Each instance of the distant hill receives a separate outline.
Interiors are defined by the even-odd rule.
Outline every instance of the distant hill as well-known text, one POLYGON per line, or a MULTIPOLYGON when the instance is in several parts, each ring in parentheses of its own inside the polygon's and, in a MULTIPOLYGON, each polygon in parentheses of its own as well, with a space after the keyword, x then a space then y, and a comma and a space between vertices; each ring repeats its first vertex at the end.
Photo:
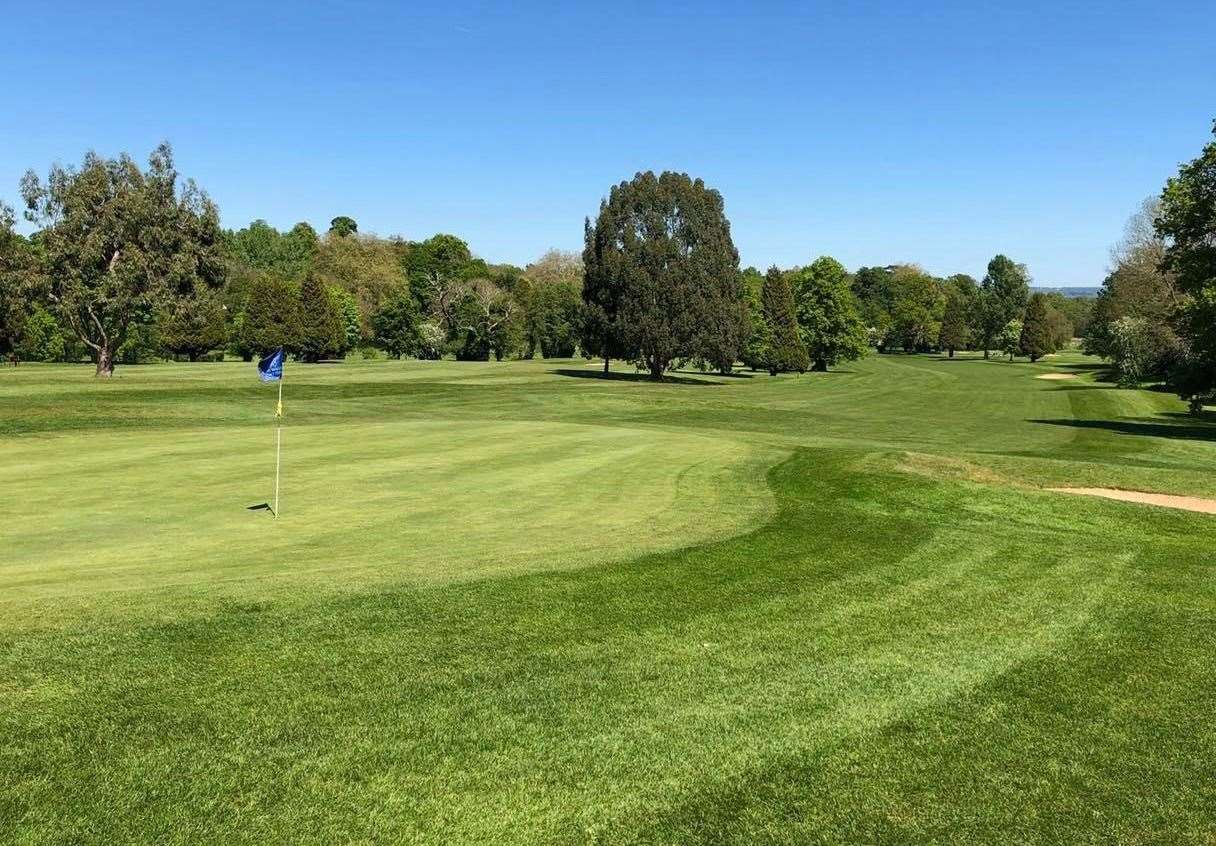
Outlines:
POLYGON ((1049 293, 1058 293, 1070 298, 1088 298, 1095 297, 1100 290, 1100 287, 1094 286, 1074 286, 1060 287, 1038 286, 1031 286, 1032 292, 1049 293))

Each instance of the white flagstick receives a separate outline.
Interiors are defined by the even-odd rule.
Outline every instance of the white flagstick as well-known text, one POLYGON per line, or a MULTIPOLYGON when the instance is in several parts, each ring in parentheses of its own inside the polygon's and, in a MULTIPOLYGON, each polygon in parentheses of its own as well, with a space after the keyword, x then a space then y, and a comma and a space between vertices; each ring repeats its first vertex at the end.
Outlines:
POLYGON ((276 435, 276 465, 273 514, 277 520, 279 510, 279 490, 281 455, 281 441, 282 419, 281 411, 282 407, 282 389, 283 379, 280 374, 279 383, 279 391, 278 404, 276 408, 276 418, 277 422, 276 435))

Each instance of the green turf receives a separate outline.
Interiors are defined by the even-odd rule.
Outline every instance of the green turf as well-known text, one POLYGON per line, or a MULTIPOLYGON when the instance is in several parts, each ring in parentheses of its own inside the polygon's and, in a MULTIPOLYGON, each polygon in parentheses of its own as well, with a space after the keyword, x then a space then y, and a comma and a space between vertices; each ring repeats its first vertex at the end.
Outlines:
POLYGON ((283 517, 244 510, 270 496, 274 397, 245 364, 132 366, 97 384, 85 368, 23 365, 0 373, 0 843, 455 843, 1216 842, 1216 517, 1044 492, 1046 484, 1092 484, 1216 496, 1216 421, 1190 418, 1167 393, 1121 390, 1097 381, 1094 362, 1064 355, 1035 365, 875 355, 829 374, 721 378, 684 374, 661 386, 633 379, 629 368, 604 381, 582 362, 371 362, 287 367, 283 517), (1076 381, 1037 380, 1045 372, 1076 372, 1076 381))

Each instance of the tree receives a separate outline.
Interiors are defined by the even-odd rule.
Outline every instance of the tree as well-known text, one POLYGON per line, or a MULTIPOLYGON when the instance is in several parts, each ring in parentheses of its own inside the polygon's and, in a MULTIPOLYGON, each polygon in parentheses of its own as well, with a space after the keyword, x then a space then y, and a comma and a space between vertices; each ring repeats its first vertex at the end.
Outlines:
POLYGON ((941 323, 945 306, 945 299, 938 281, 914 265, 901 265, 894 270, 891 280, 894 300, 891 313, 893 338, 899 341, 906 352, 928 349, 939 340, 941 323))
POLYGON ((588 347, 605 356, 619 350, 659 380, 675 359, 713 356, 719 366, 736 358, 742 346, 743 312, 737 253, 733 244, 721 194, 684 174, 644 172, 614 187, 602 203, 594 226, 586 224, 584 297, 590 313, 588 347))
POLYGON ((340 355, 344 354, 358 346, 364 338, 362 327, 362 321, 359 309, 353 294, 341 287, 331 286, 327 290, 338 318, 339 330, 338 336, 339 344, 335 351, 340 355))
POLYGON ((419 301, 420 308, 424 311, 430 310, 431 304, 428 299, 434 279, 440 279, 453 283, 469 279, 476 275, 472 271, 473 258, 467 243, 454 235, 440 233, 422 242, 410 243, 401 262, 412 290, 419 301))
POLYGON ((814 371, 822 372, 842 361, 852 361, 864 356, 868 347, 866 328, 860 317, 846 270, 839 262, 828 256, 822 256, 807 267, 796 273, 794 283, 797 319, 803 341, 814 371))
MULTIPOLYGON (((1164 267, 1176 277, 1178 287, 1187 298, 1180 306, 1177 324, 1184 345, 1170 380, 1180 396, 1189 402, 1192 412, 1199 413, 1204 403, 1216 399, 1216 139, 1206 145, 1197 158, 1181 166, 1177 175, 1168 180, 1161 197, 1161 208, 1155 223, 1156 233, 1169 240, 1164 256, 1164 267)), ((1216 120, 1212 133, 1216 136, 1216 120)))
POLYGON ((1177 331, 1179 317, 1186 299, 1173 274, 1164 265, 1167 244, 1143 221, 1157 212, 1156 202, 1149 200, 1127 222, 1124 238, 1111 250, 1116 265, 1104 280, 1094 305, 1083 343, 1085 352, 1101 356, 1114 364, 1117 378, 1123 370, 1118 360, 1127 357, 1127 349, 1135 348, 1135 382, 1168 378, 1184 354, 1185 343, 1177 331), (1135 324, 1124 324, 1116 331, 1116 325, 1124 318, 1134 319, 1135 324), (1136 332, 1129 334, 1133 325, 1136 332))
POLYGON ((956 350, 969 348, 974 336, 974 320, 978 295, 978 287, 974 279, 963 273, 947 278, 945 288, 945 304, 942 316, 938 340, 939 347, 948 351, 949 356, 953 358, 956 350))
POLYGON ((1058 350, 1057 341, 1058 333, 1052 323, 1052 313, 1046 297, 1039 292, 1029 298, 1019 340, 1019 349, 1033 363, 1043 356, 1058 350))
POLYGON ((1110 326, 1111 344, 1109 356, 1115 370, 1116 381, 1121 387, 1132 388, 1137 387, 1150 375, 1154 352, 1154 340, 1148 323, 1144 318, 1126 316, 1116 319, 1110 326))
POLYGON ((1022 321, 1014 319, 1008 322, 997 335, 995 339, 997 349, 1008 354, 1010 362, 1021 349, 1022 321))
POLYGON ((780 372, 804 372, 811 366, 807 349, 802 340, 793 293, 785 274, 774 265, 765 275, 762 292, 766 345, 761 351, 760 360, 772 376, 780 372))
POLYGON ((854 275, 852 285, 862 320, 867 329, 868 342, 882 353, 888 345, 893 326, 892 312, 894 305, 894 292, 892 283, 895 267, 861 267, 854 275))
POLYGON ((332 353, 340 346, 344 337, 344 329, 334 303, 320 277, 314 274, 306 278, 300 289, 299 326, 296 348, 304 361, 315 362, 332 353))
POLYGON ((291 281, 272 274, 262 274, 256 278, 251 288, 248 304, 239 322, 238 347, 252 356, 261 356, 281 346, 291 352, 298 350, 300 333, 299 316, 299 290, 291 281))
MULTIPOLYGON (((42 273, 42 263, 35 247, 30 241, 14 231, 14 216, 11 208, 0 202, 0 353, 8 353, 15 356, 28 347, 23 344, 23 334, 34 314, 34 304, 42 298, 46 280, 42 273)), ((40 319, 32 325, 42 325, 46 322, 40 319)))
POLYGON ((224 232, 224 239, 230 262, 237 269, 273 272, 296 281, 301 281, 312 268, 312 264, 317 252, 319 240, 316 231, 306 222, 297 223, 288 233, 281 233, 265 221, 258 219, 242 230, 224 232))
POLYGON ((980 288, 979 318, 980 338, 986 358, 993 345, 1005 349, 995 342, 998 336, 1002 336, 1010 321, 1020 320, 1029 298, 1029 275, 1024 265, 1017 264, 1007 257, 999 254, 988 263, 987 271, 980 288))
POLYGON ((35 304, 25 320, 15 352, 23 359, 35 361, 58 361, 64 359, 66 352, 66 345, 64 336, 54 317, 39 304, 35 304))
POLYGON ((337 216, 331 220, 329 234, 339 237, 345 237, 356 234, 358 230, 357 222, 352 218, 347 216, 337 216))
POLYGON ((408 288, 402 287, 385 301, 373 317, 373 325, 376 343, 392 358, 399 358, 420 352, 424 348, 417 305, 408 288))
POLYGON ((226 338, 225 314, 221 298, 218 292, 203 288, 190 296, 176 299, 160 320, 159 331, 161 345, 168 353, 186 356, 189 361, 196 361, 205 354, 223 346, 226 338))
POLYGON ((574 253, 550 250, 525 269, 521 282, 513 290, 523 307, 525 357, 531 358, 538 350, 543 357, 569 357, 574 355, 581 329, 583 267, 581 257, 574 253))
POLYGON ((356 235, 340 236, 330 233, 318 243, 313 266, 315 272, 327 286, 339 288, 352 295, 357 306, 361 339, 370 341, 373 335, 371 320, 385 299, 407 284, 393 242, 369 235, 356 235))
POLYGON ((21 181, 28 219, 43 225, 39 240, 45 249, 51 301, 59 317, 95 355, 97 376, 111 376, 117 352, 132 328, 194 291, 221 286, 224 270, 217 210, 208 197, 189 180, 180 188, 169 145, 164 143, 152 152, 145 172, 126 154, 109 161, 89 152, 79 169, 53 166, 44 185, 31 170, 21 181))

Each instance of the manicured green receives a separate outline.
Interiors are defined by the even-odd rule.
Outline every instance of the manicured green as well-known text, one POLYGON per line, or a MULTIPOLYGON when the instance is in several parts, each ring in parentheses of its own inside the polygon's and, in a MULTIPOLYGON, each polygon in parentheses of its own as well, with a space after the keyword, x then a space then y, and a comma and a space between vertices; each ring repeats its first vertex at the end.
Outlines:
POLYGON ((282 518, 245 509, 271 496, 274 392, 244 363, 119 367, 111 381, 94 380, 91 366, 23 365, 0 373, 0 843, 809 843, 868 842, 1211 843, 1216 836, 1216 517, 1047 492, 1048 484, 1104 485, 1216 497, 1216 419, 1189 417, 1176 397, 1097 382, 1095 360, 1053 355, 1033 365, 959 356, 872 355, 824 374, 719 377, 679 372, 656 384, 619 365, 608 380, 582 360, 487 363, 373 361, 287 366, 282 518), (1049 372, 1076 373, 1071 382, 1034 379, 1049 372))

